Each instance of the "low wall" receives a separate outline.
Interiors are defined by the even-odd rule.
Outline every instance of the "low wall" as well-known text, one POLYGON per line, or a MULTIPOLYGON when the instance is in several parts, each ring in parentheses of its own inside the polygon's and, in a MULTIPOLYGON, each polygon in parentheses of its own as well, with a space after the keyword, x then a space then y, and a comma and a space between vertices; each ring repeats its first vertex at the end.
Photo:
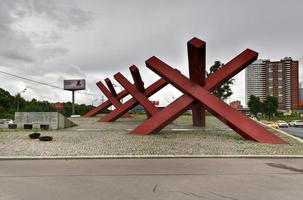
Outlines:
POLYGON ((40 125, 49 125, 49 129, 60 129, 65 128, 72 127, 76 125, 71 121, 58 112, 16 112, 15 115, 15 124, 16 122, 18 128, 23 128, 25 123, 26 124, 32 124, 34 129, 35 128, 40 128, 40 125))

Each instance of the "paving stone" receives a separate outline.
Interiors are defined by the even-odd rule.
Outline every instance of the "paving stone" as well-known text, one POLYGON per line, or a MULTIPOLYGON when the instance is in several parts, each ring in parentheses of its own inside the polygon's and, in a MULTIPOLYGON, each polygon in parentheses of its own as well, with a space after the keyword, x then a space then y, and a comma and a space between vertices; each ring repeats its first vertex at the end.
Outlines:
POLYGON ((251 141, 245 140, 214 117, 208 116, 206 120, 207 125, 204 129, 191 126, 191 116, 185 115, 176 120, 159 133, 150 135, 133 135, 129 134, 130 130, 134 128, 146 118, 142 115, 138 115, 133 118, 124 118, 115 122, 107 123, 102 123, 96 122, 99 118, 73 118, 72 120, 80 126, 71 128, 53 131, 40 131, 41 135, 48 135, 53 137, 53 141, 49 142, 42 142, 38 140, 32 140, 27 136, 34 131, 12 130, 1 130, 0 135, 0 156, 86 156, 109 155, 303 155, 303 144, 292 138, 284 135, 278 132, 273 132, 285 140, 288 144, 279 145, 259 143, 251 141), (178 131, 170 129, 192 129, 194 130, 178 131))

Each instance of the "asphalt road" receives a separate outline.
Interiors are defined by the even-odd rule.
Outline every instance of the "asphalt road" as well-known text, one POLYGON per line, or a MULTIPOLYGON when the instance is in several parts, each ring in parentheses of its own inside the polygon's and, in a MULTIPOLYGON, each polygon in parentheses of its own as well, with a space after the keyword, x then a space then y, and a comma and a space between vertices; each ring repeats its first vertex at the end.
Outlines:
POLYGON ((295 136, 299 136, 303 138, 303 128, 301 127, 290 127, 288 128, 279 128, 282 130, 286 132, 295 136))
POLYGON ((236 200, 240 199, 251 200, 260 199, 289 200, 301 200, 303 196, 303 159, 207 159, 126 159, 76 160, 46 160, 0 161, 0 200, 42 200, 69 200, 95 200, 108 199, 112 200, 125 199, 135 200, 140 199, 170 199, 175 200, 179 199, 186 200, 197 199, 220 200, 236 200))

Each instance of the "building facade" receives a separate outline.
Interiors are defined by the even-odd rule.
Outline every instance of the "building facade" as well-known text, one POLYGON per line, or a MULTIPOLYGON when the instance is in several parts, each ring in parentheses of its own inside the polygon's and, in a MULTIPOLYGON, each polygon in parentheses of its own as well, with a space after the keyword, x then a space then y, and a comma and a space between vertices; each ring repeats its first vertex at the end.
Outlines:
POLYGON ((259 100, 264 101, 266 97, 266 63, 270 60, 264 60, 260 59, 254 62, 245 69, 246 89, 246 106, 248 102, 251 95, 257 96, 261 98, 259 100))
POLYGON ((301 83, 300 81, 299 92, 299 106, 302 111, 303 109, 303 80, 301 83))
POLYGON ((261 101, 265 100, 266 96, 272 96, 277 97, 279 104, 279 109, 286 110, 290 109, 294 110, 298 109, 299 101, 299 78, 298 76, 299 62, 294 60, 290 57, 286 57, 279 61, 262 60, 258 60, 247 67, 246 72, 246 104, 249 100, 250 95, 259 96, 261 101))

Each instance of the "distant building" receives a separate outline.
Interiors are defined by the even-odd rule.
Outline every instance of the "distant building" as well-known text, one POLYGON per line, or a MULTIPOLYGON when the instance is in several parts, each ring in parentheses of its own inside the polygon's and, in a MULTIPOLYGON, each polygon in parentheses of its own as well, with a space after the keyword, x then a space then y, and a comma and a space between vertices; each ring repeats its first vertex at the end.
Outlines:
POLYGON ((270 61, 268 60, 263 60, 261 59, 254 62, 245 69, 246 82, 245 87, 246 85, 246 104, 247 104, 251 95, 257 96, 261 98, 259 100, 264 101, 266 97, 266 62, 270 61))
POLYGON ((244 107, 241 105, 241 101, 237 100, 232 102, 231 101, 230 106, 236 109, 241 109, 244 107))
POLYGON ((265 100, 266 96, 273 96, 278 98, 279 105, 279 109, 285 110, 290 109, 298 109, 299 101, 299 92, 298 88, 299 86, 298 79, 299 71, 298 73, 299 66, 299 62, 294 60, 290 57, 286 57, 280 61, 260 60, 256 61, 246 68, 246 105, 249 100, 250 96, 252 95, 260 97, 261 102, 265 100))
POLYGON ((133 108, 131 109, 131 113, 145 113, 145 111, 142 105, 139 104, 137 105, 133 108))
POLYGON ((301 83, 300 81, 299 94, 299 106, 302 110, 303 108, 303 80, 301 83))

